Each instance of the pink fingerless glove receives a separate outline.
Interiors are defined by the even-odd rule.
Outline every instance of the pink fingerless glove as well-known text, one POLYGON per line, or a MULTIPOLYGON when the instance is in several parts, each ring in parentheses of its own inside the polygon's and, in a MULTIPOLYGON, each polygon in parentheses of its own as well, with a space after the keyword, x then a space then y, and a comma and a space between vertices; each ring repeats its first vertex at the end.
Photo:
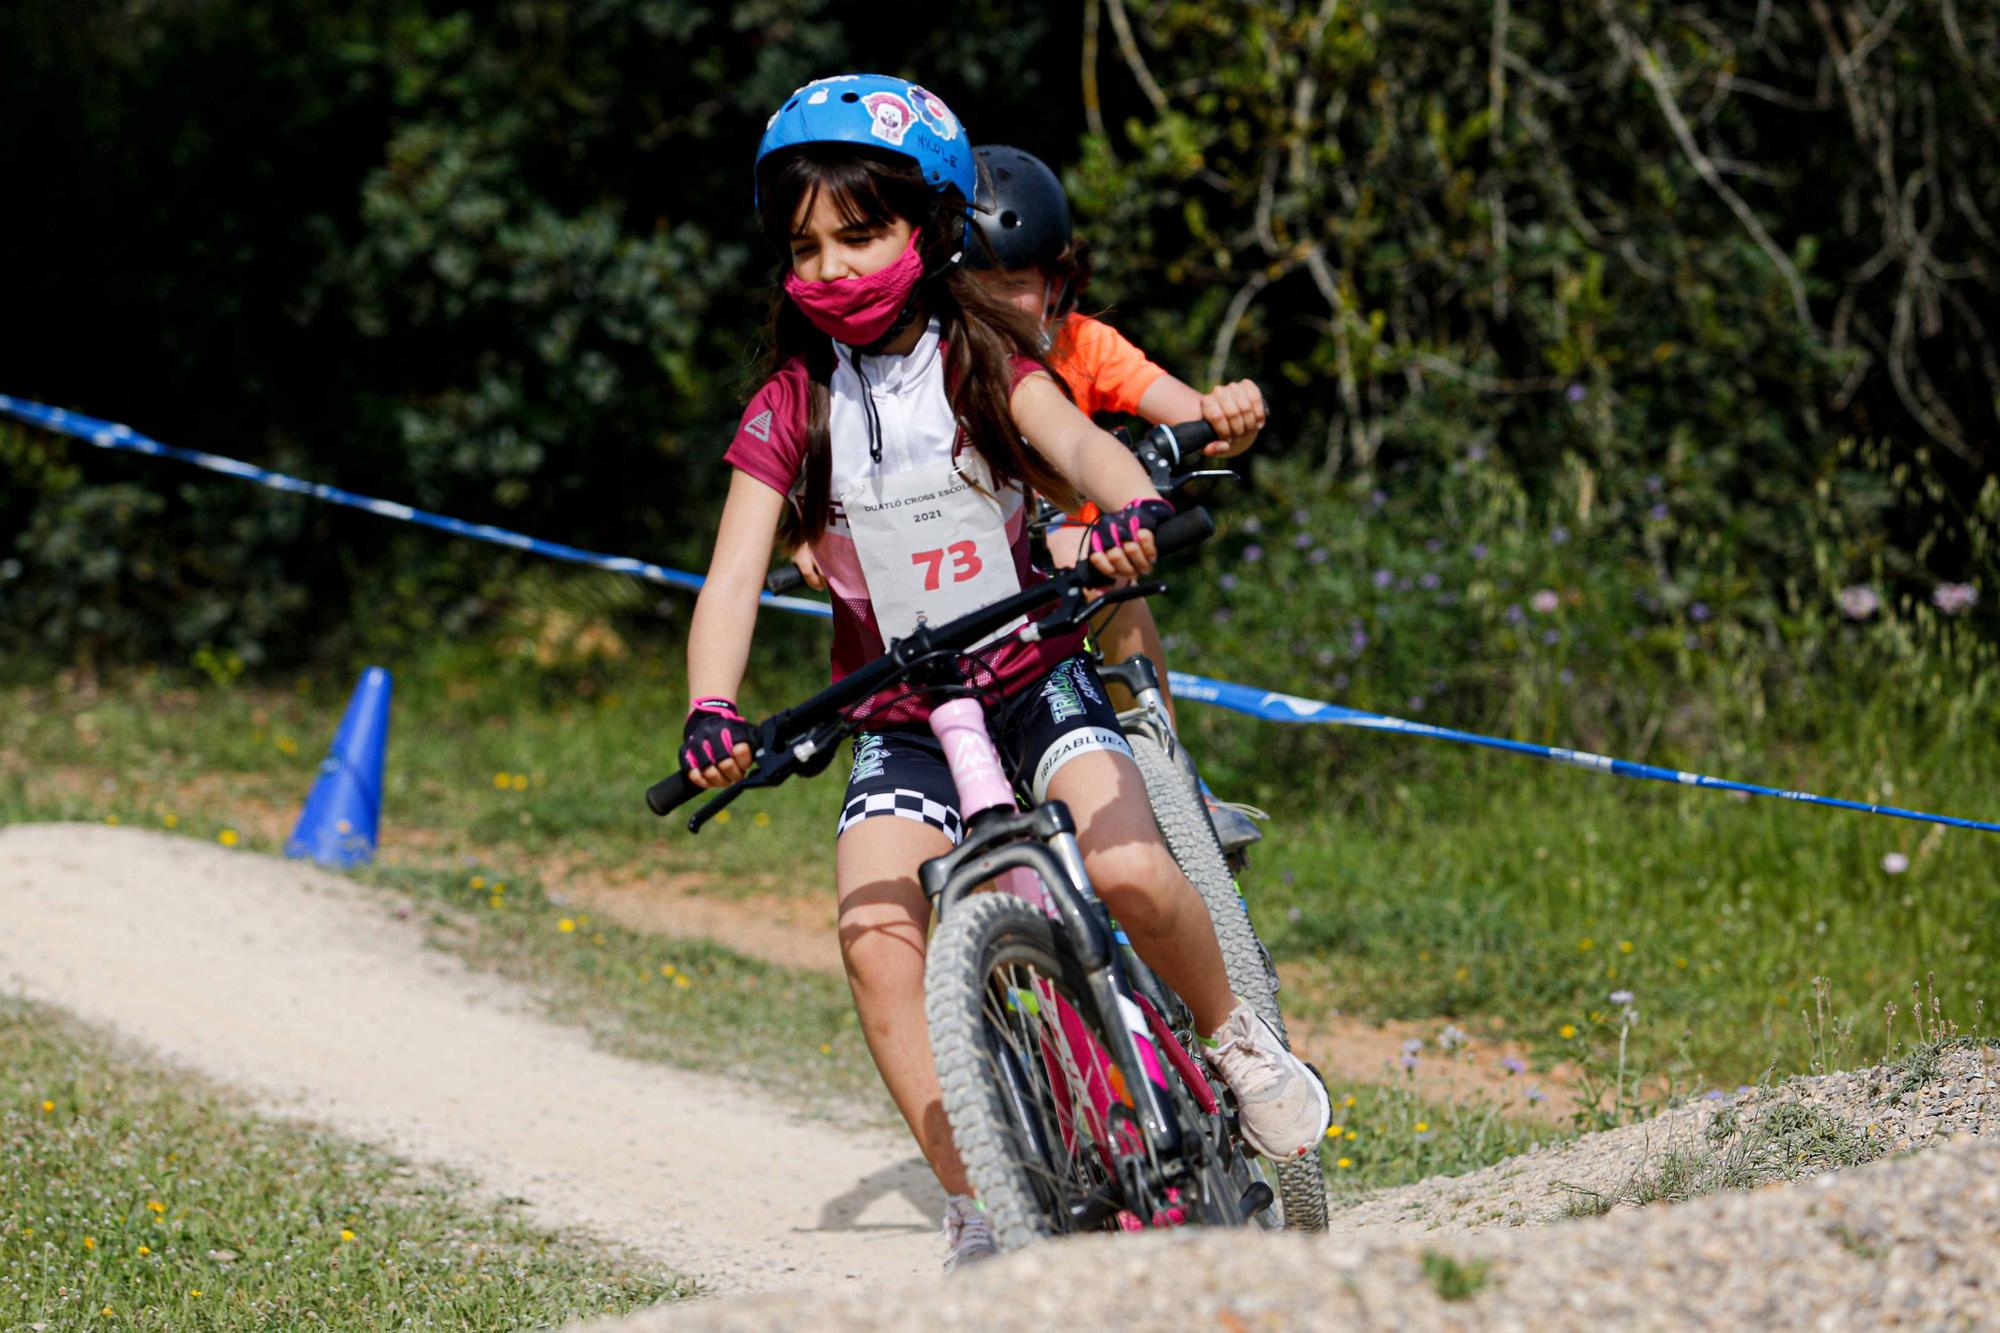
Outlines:
POLYGON ((1119 511, 1101 516, 1090 526, 1089 549, 1093 555, 1109 550, 1135 539, 1140 531, 1156 529, 1176 512, 1172 504, 1163 499, 1140 499, 1132 502, 1119 511))
POLYGON ((750 728, 732 699, 717 697, 695 700, 684 722, 684 745, 681 756, 684 767, 691 771, 716 765, 729 756, 736 744, 749 742, 750 728))

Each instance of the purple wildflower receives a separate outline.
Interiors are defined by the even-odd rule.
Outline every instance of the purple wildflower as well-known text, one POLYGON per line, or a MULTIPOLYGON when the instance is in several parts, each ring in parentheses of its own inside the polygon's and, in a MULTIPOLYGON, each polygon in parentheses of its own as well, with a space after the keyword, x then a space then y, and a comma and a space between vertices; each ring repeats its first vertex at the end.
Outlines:
POLYGON ((1488 554, 1488 548, 1482 543, 1475 543, 1470 549, 1471 557, 1476 561, 1482 561, 1486 559, 1488 554))
POLYGON ((1426 704, 1423 695, 1414 695, 1407 698, 1407 710, 1413 713, 1421 712, 1426 704))
POLYGON ((1504 617, 1508 623, 1519 625, 1525 618, 1525 613, 1519 604, 1511 604, 1505 609, 1504 617))
POLYGON ((1393 581, 1393 574, 1385 568, 1376 570, 1372 576, 1372 583, 1378 588, 1388 588, 1393 581))
POLYGON ((1439 575, 1433 572, 1426 572, 1418 580, 1419 586, 1427 590, 1437 589, 1441 584, 1441 579, 1439 575))
POLYGON ((1712 614, 1711 608, 1704 602, 1697 601, 1689 607, 1689 618, 1698 623, 1706 622, 1711 618, 1712 614))
POLYGON ((1634 997, 1633 992, 1627 989, 1619 989, 1610 993, 1608 999, 1611 1004, 1621 1006, 1628 1006, 1632 1004, 1634 997))
POLYGON ((1350 649, 1353 653, 1358 653, 1365 649, 1369 642, 1369 636, 1364 629, 1356 629, 1351 632, 1349 641, 1350 649))
POLYGON ((1224 573, 1217 580, 1219 587, 1225 592, 1234 591, 1239 585, 1239 578, 1232 573, 1224 573))
POLYGON ((1290 869, 1286 869, 1281 872, 1281 881, 1284 885, 1289 886, 1293 885, 1295 880, 1294 872, 1290 869))
POLYGON ((1415 1055, 1420 1052, 1424 1043, 1420 1038, 1410 1038, 1403 1041, 1401 1048, 1403 1055, 1415 1055))
POLYGON ((1315 540, 1313 534, 1307 531, 1301 531, 1295 536, 1294 544, 1297 549, 1304 550, 1312 546, 1315 540))
POLYGON ((1253 564, 1261 561, 1265 553, 1261 545, 1253 543, 1244 547, 1241 554, 1244 563, 1253 564))
POLYGON ((1552 646, 1559 642, 1561 637, 1560 631, 1552 627, 1543 632, 1541 639, 1544 645, 1552 646))
POLYGON ((1531 1103, 1539 1103, 1547 1099, 1547 1094, 1537 1086, 1528 1088, 1525 1098, 1531 1103))
POLYGON ((1379 489, 1375 489, 1370 492, 1370 502, 1373 507, 1378 509, 1386 505, 1387 497, 1385 492, 1379 489))
POLYGON ((1904 853, 1892 851, 1884 855, 1881 860, 1881 867, 1884 872, 1893 875, 1899 875, 1906 872, 1909 867, 1909 858, 1904 853))
POLYGON ((1669 517, 1669 511, 1667 505, 1663 503, 1655 503, 1648 511, 1649 518, 1653 521, 1664 521, 1669 517))
POLYGON ((1499 1062, 1502 1068, 1511 1075, 1522 1074, 1526 1072, 1526 1065, 1520 1058, 1512 1056, 1505 1056, 1499 1062))
POLYGON ((1254 515, 1245 518, 1241 525, 1241 530, 1248 535, 1258 535, 1261 531, 1261 520, 1254 515))
POLYGON ((1475 464, 1483 461, 1487 456, 1487 448, 1482 444, 1475 443, 1469 447, 1466 453, 1467 461, 1475 464))
POLYGON ((1711 1089, 1704 1095, 1706 1100, 1713 1101, 1717 1101, 1724 1100, 1728 1095, 1722 1090, 1718 1088, 1711 1089))
POLYGON ((1425 548, 1428 553, 1435 554, 1440 552, 1443 548, 1444 544, 1442 539, 1433 537, 1425 542, 1425 548))
POLYGON ((1559 683, 1565 687, 1573 685, 1575 681, 1575 673, 1571 668, 1565 667, 1560 670, 1558 676, 1559 683))
POLYGON ((1567 543, 1571 535, 1566 526, 1558 526, 1550 532, 1550 542, 1554 545, 1561 545, 1567 543))
POLYGON ((1933 604, 1946 615, 1957 616, 1969 611, 1978 601, 1977 589, 1971 583, 1946 583, 1939 586, 1933 591, 1932 598, 1933 604))
POLYGON ((1568 402, 1575 403, 1582 402, 1586 395, 1585 387, 1580 383, 1571 383, 1564 392, 1568 402))
POLYGON ((1880 606, 1880 598, 1873 589, 1865 585, 1851 585, 1840 590, 1836 596, 1836 601, 1843 616, 1854 621, 1866 620, 1876 614, 1880 606))
POLYGON ((1646 477, 1644 483, 1646 491, 1651 494, 1660 494, 1663 488, 1663 478, 1657 474, 1651 474, 1646 477))
POLYGON ((1310 520, 1311 516, 1308 510, 1301 508, 1293 510, 1291 517, 1294 524, 1300 526, 1306 525, 1310 520))
POLYGON ((1330 552, 1325 547, 1318 547, 1311 551, 1307 558, 1309 564, 1318 565, 1326 563, 1330 557, 1330 552))
POLYGON ((1559 595, 1552 589, 1544 588, 1533 594, 1529 604, 1534 611, 1541 614, 1552 614, 1558 609, 1560 602, 1559 595))

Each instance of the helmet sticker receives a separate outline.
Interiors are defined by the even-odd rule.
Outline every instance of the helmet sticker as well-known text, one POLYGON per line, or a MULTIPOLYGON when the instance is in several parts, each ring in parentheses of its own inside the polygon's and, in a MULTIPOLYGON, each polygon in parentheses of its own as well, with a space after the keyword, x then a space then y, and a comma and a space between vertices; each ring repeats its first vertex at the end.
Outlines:
POLYGON ((823 87, 813 93, 807 100, 807 105, 819 105, 824 103, 828 97, 829 90, 823 87))
POLYGON ((941 138, 948 141, 957 137, 958 129, 956 120, 942 99, 920 86, 912 84, 908 89, 912 105, 941 138))
POLYGON ((870 132, 873 136, 895 146, 901 146, 914 120, 914 116, 908 103, 894 93, 884 91, 866 95, 860 99, 872 117, 870 132))

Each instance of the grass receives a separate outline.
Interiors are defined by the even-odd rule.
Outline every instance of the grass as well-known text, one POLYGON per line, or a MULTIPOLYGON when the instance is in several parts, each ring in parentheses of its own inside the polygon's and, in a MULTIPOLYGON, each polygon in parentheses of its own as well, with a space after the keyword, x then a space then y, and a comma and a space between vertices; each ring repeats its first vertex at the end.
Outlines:
POLYGON ((1482 1259, 1462 1261, 1441 1252, 1426 1250, 1421 1257, 1422 1272, 1436 1294, 1445 1301, 1454 1302, 1468 1300, 1484 1287, 1489 1280, 1490 1262, 1482 1259))
POLYGON ((690 1294, 684 1282, 575 1238, 537 1230, 436 1172, 415 1169, 371 1148, 251 1113, 234 1095, 140 1057, 54 1010, 0 998, 0 1328, 242 1330, 289 1327, 365 1330, 402 1326, 469 1329, 545 1327, 690 1294))
POLYGON ((1320 1152, 1331 1195, 1337 1201, 1434 1177, 1464 1174, 1571 1135, 1546 1123, 1514 1118, 1486 1100, 1438 1101, 1426 1098, 1408 1084, 1363 1084, 1333 1092, 1334 1118, 1320 1152))

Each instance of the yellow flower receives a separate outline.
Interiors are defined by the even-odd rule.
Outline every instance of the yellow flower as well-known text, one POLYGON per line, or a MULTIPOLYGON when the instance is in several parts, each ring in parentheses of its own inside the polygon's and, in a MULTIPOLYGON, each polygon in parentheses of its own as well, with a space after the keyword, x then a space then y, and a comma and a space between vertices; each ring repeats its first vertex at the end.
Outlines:
POLYGON ((525 791, 529 784, 527 776, 522 774, 516 774, 512 776, 511 783, 512 788, 516 791, 525 791))
POLYGON ((83 1243, 86 1250, 94 1250, 96 1242, 93 1237, 85 1236, 83 1243))
POLYGON ((1336 1160, 1336 1167, 1340 1169, 1348 1169, 1352 1167, 1353 1163, 1351 1158, 1343 1156, 1336 1160))
POLYGON ((142 1244, 137 1247, 137 1253, 142 1256, 149 1255, 151 1251, 149 1246, 142 1244))
POLYGON ((100 1312, 101 1316, 106 1317, 110 1317, 114 1315, 114 1309, 109 1305, 105 1305, 100 1312))
POLYGON ((115 814, 107 814, 104 818, 103 822, 107 825, 112 826, 118 826, 121 822, 119 817, 115 814))
POLYGON ((659 972, 662 977, 670 978, 674 976, 676 972, 675 966, 670 963, 661 965, 659 972))
POLYGON ((148 1202, 146 1206, 148 1210, 156 1214, 162 1214, 166 1211, 165 1206, 161 1201, 153 1200, 148 1202))
POLYGON ((1580 951, 1589 951, 1594 948, 1594 943, 1592 939, 1586 937, 1579 940, 1577 946, 1580 951))
POLYGON ((224 828, 217 836, 217 842, 226 847, 236 847, 240 840, 238 833, 234 829, 224 828))
POLYGON ((1344 1096, 1341 1103, 1343 1108, 1353 1108, 1356 1104, 1356 1098, 1350 1094, 1344 1096))
POLYGON ((1427 1133, 1430 1127, 1426 1121, 1417 1121, 1414 1127, 1414 1132, 1420 1134, 1427 1133))
POLYGON ((592 941, 594 945, 601 946, 605 944, 605 936, 600 932, 592 934, 592 941))
POLYGON ((179 821, 178 816, 172 813, 162 815, 161 820, 163 827, 171 830, 177 828, 179 821))
POLYGON ((355 1233, 349 1229, 343 1228, 340 1232, 340 1239, 342 1243, 352 1242, 355 1238, 355 1233))
POLYGON ((469 887, 474 890, 478 890, 484 888, 487 882, 483 876, 475 875, 469 879, 469 887))
POLYGON ((725 809, 719 812, 715 817, 715 822, 719 824, 725 824, 729 822, 731 818, 731 812, 725 809))
POLYGON ((563 933, 573 933, 576 928, 576 923, 573 919, 565 917, 559 920, 557 924, 558 930, 563 933))
POLYGON ((692 982, 686 974, 676 974, 673 978, 673 985, 679 989, 686 989, 691 988, 692 982))
POLYGON ((504 903, 504 899, 497 894, 489 897, 489 907, 496 909, 503 907, 504 903))
POLYGON ((506 790, 510 785, 510 774, 503 772, 495 772, 493 779, 493 786, 499 790, 506 790))
POLYGON ((833 1052, 830 1043, 822 1043, 819 1049, 821 1054, 829 1055, 833 1052))
POLYGON ((1559 1036, 1565 1040, 1573 1039, 1576 1035, 1577 1029, 1573 1024, 1565 1023, 1558 1030, 1559 1036))
POLYGON ((1455 969, 1454 974, 1455 980, 1463 982, 1469 979, 1470 975, 1470 968, 1464 965, 1460 965, 1455 969))
POLYGON ((1617 947, 1621 953, 1629 954, 1633 952, 1635 947, 1633 942, 1628 940, 1620 940, 1617 947))
POLYGON ((577 924, 581 927, 588 926, 590 919, 587 915, 580 915, 576 918, 577 924))
POLYGON ((297 742, 289 736, 279 736, 276 741, 276 746, 280 751, 288 756, 296 755, 298 749, 297 742))
POLYGON ((1345 1131, 1343 1138, 1347 1141, 1354 1141, 1358 1139, 1358 1132, 1354 1130, 1350 1129, 1345 1131))
POLYGON ((1430 951, 1426 950, 1420 950, 1418 956, 1419 962, 1426 962, 1430 961, 1431 957, 1430 951))
POLYGON ((1328 1139, 1336 1139, 1340 1138, 1343 1132, 1343 1127, 1338 1124, 1330 1124, 1325 1135, 1328 1139))
POLYGON ((1686 969, 1689 965, 1687 957, 1676 957, 1673 961, 1673 965, 1678 969, 1686 969))
POLYGON ((759 811, 753 817, 753 826, 760 828, 768 827, 771 822, 771 818, 767 812, 759 811))
POLYGON ((200 1298, 203 1294, 201 1290, 197 1289, 191 1289, 188 1293, 191 1298, 200 1298))
POLYGON ((497 895, 506 893, 507 887, 504 882, 495 882, 492 887, 492 892, 497 895))
POLYGON ((55 1108, 55 1104, 53 1100, 44 1099, 41 1104, 41 1108, 44 1113, 51 1113, 55 1108))

